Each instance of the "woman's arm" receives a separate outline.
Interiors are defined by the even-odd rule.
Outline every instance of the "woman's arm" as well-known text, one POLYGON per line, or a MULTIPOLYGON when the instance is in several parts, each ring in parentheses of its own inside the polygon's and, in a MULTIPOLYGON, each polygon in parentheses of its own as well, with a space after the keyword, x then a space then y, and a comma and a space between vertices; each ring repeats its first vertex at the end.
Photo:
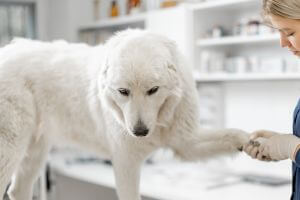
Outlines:
POLYGON ((299 159, 296 160, 300 146, 300 139, 294 135, 290 134, 281 134, 273 132, 267 131, 259 131, 255 133, 255 137, 251 137, 255 139, 261 137, 266 139, 256 148, 251 145, 251 144, 246 146, 244 150, 244 151, 252 157, 260 160, 264 160, 264 158, 268 158, 275 161, 284 160, 289 158, 297 163, 297 160, 300 166, 300 156, 299 154, 299 159))

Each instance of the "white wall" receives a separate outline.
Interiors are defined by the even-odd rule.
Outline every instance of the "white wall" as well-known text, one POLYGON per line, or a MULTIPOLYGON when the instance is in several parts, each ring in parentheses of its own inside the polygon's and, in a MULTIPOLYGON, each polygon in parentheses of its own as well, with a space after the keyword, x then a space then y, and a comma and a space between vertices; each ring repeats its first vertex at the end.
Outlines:
POLYGON ((268 129, 276 131, 290 133, 292 132, 293 112, 299 97, 300 91, 300 81, 253 81, 249 82, 245 82, 227 83, 225 86, 225 127, 232 127, 241 128, 250 131, 258 129, 268 129))
MULTIPOLYGON (((248 131, 254 131, 260 129, 267 129, 284 133, 292 133, 293 111, 299 98, 300 90, 300 81, 251 81, 249 82, 237 82, 224 84, 224 89, 225 127, 232 128, 239 128, 248 131)), ((258 173, 264 175, 269 175, 291 177, 291 161, 287 160, 279 162, 263 162, 255 160, 243 153, 235 159, 228 159, 226 163, 229 166, 237 172, 241 171, 243 172, 258 173)))
POLYGON ((60 39, 64 39, 71 42, 78 42, 78 30, 79 26, 87 23, 91 23, 93 20, 93 0, 48 0, 48 39, 51 40, 60 39))
POLYGON ((152 11, 147 14, 146 25, 146 29, 159 34, 164 35, 176 42, 181 52, 184 54, 188 61, 192 61, 192 50, 191 46, 193 42, 191 28, 192 30, 192 16, 190 12, 184 7, 180 6, 180 7, 171 8, 162 10, 152 11))

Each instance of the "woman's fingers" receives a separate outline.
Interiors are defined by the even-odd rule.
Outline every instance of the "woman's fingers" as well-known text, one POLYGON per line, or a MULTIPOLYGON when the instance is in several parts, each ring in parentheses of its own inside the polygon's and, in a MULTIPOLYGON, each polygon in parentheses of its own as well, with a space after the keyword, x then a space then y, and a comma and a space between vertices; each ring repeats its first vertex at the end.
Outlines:
POLYGON ((258 147, 254 146, 251 150, 250 152, 250 156, 255 159, 257 158, 258 151, 258 147))

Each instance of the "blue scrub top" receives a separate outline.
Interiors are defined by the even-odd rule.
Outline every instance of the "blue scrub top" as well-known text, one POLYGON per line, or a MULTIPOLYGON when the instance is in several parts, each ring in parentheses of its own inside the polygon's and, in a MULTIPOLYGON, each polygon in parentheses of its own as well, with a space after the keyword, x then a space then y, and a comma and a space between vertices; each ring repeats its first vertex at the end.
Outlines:
MULTIPOLYGON (((292 163, 292 173, 293 177, 292 186, 292 193, 291 200, 300 200, 300 151, 299 151, 296 153, 295 162, 292 163)), ((300 137, 300 99, 294 111, 293 124, 293 134, 297 136, 298 137, 300 137)))

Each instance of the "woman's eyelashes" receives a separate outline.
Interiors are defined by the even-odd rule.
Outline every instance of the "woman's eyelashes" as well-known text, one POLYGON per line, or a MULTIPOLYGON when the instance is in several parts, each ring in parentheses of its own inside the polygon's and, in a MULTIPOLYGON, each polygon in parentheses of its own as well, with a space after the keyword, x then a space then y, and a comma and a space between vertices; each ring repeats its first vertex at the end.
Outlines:
POLYGON ((147 91, 147 93, 149 96, 157 92, 159 88, 159 86, 156 86, 147 91))

